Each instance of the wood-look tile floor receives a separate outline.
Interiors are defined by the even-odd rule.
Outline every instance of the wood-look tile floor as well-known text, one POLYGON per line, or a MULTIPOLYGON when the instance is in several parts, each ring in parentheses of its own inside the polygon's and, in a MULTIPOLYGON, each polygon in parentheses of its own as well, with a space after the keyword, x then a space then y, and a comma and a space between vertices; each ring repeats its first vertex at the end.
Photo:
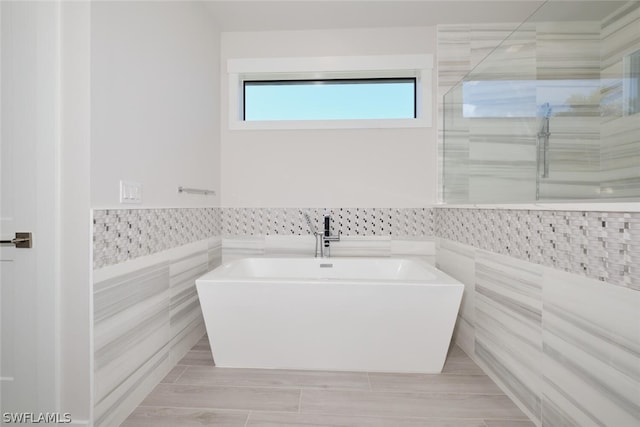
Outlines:
POLYGON ((188 427, 193 426, 258 427, 301 426, 354 427, 535 427, 526 417, 459 347, 451 348, 442 374, 435 375, 352 372, 327 372, 311 371, 215 368, 206 335, 147 397, 121 426, 188 427))

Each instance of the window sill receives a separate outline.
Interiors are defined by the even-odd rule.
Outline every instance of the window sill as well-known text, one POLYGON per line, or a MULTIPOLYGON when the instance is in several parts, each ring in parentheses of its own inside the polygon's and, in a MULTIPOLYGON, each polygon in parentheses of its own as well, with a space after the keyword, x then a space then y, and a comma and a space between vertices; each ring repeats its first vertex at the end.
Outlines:
POLYGON ((235 121, 230 123, 230 130, 308 130, 331 129, 374 129, 397 128, 426 128, 431 127, 431 123, 424 119, 373 119, 351 120, 306 120, 284 121, 235 121))

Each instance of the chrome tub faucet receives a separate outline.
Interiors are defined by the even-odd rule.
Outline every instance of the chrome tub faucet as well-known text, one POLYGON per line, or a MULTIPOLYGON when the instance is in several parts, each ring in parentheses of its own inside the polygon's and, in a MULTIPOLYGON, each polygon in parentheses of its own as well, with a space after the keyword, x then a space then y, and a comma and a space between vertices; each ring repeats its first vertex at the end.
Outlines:
POLYGON ((335 235, 331 235, 330 227, 331 219, 330 213, 326 212, 324 216, 324 232, 322 236, 322 243, 323 249, 321 252, 321 257, 330 257, 330 250, 331 248, 330 243, 340 241, 340 234, 335 235))
POLYGON ((319 256, 322 258, 330 256, 330 243, 333 242, 340 241, 340 235, 331 235, 330 226, 331 218, 329 213, 325 213, 324 218, 324 229, 323 233, 318 232, 309 215, 308 212, 303 212, 301 211, 307 222, 310 232, 315 236, 315 249, 314 258, 319 256))

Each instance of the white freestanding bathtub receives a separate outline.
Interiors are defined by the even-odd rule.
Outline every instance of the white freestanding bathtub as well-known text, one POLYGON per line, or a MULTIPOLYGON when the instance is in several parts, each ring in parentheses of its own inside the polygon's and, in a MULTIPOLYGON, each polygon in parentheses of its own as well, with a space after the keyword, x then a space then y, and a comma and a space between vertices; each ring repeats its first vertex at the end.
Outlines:
POLYGON ((249 258, 233 261, 221 266, 198 279, 196 285, 216 366, 227 367, 396 372, 441 373, 451 338, 463 292, 463 285, 428 264, 412 260, 388 258, 249 258))

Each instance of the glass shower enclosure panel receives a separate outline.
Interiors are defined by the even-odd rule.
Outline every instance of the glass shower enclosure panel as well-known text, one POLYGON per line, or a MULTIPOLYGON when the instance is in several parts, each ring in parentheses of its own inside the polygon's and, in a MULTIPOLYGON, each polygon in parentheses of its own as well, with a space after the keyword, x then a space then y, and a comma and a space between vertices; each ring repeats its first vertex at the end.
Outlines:
POLYGON ((618 199, 640 198, 640 115, 638 109, 640 93, 640 32, 631 29, 640 21, 640 2, 571 2, 549 1, 507 37, 443 97, 443 198, 446 203, 515 203, 519 202, 618 199))
POLYGON ((523 24, 491 52, 490 60, 482 61, 459 83, 445 95, 443 103, 444 114, 443 155, 444 184, 443 197, 447 203, 464 203, 503 202, 529 200, 536 196, 536 136, 537 117, 535 33, 530 25, 523 24))
POLYGON ((569 21, 555 22, 544 21, 531 23, 536 27, 536 102, 539 110, 537 116, 538 167, 536 200, 555 200, 591 199, 599 197, 600 115, 600 23, 596 21, 576 22, 569 21))

